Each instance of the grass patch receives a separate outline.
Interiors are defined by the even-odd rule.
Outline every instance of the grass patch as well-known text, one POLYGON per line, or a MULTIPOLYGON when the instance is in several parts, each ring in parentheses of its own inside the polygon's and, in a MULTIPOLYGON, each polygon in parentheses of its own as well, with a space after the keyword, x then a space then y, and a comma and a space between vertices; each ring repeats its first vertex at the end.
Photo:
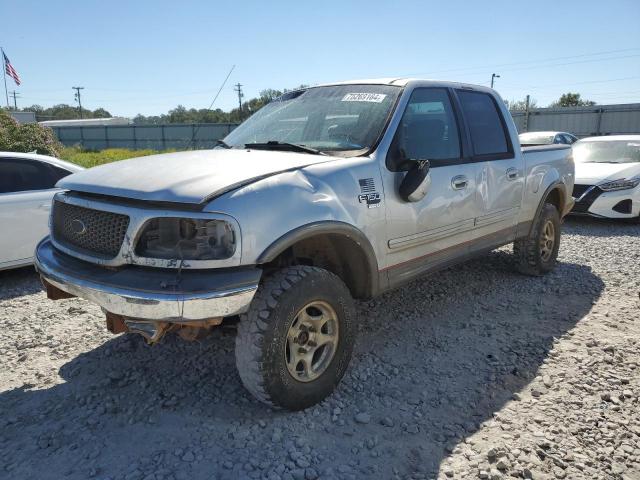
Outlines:
POLYGON ((112 162, 131 158, 170 152, 174 150, 159 151, 150 149, 138 150, 133 150, 121 148, 113 148, 100 151, 91 151, 83 149, 80 147, 75 146, 73 147, 64 147, 59 158, 82 166, 87 168, 112 162))

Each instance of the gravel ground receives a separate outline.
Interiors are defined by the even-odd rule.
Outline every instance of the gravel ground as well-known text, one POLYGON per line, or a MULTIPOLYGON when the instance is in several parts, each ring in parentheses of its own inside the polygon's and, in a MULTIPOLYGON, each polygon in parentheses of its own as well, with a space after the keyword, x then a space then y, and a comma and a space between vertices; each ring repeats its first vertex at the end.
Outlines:
POLYGON ((559 267, 545 278, 529 278, 512 273, 513 255, 506 249, 419 281, 372 301, 359 304, 360 336, 351 366, 337 392, 319 406, 297 413, 275 412, 258 403, 243 389, 234 366, 232 328, 221 329, 201 342, 189 343, 169 337, 161 344, 150 348, 137 336, 108 334, 99 308, 81 300, 47 301, 31 269, 0 273, 0 477, 14 479, 80 478, 119 479, 335 479, 501 478, 640 479, 640 325, 638 318, 640 282, 640 225, 572 218, 565 224, 559 267))

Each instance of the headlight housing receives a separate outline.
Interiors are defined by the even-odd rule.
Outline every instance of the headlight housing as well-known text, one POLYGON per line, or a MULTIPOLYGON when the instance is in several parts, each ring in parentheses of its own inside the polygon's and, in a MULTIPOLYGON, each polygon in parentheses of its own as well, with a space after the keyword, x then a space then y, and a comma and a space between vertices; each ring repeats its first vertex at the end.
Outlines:
POLYGON ((188 260, 220 260, 227 259, 233 256, 236 250, 237 242, 236 234, 231 224, 222 220, 191 218, 160 217, 149 220, 143 228, 137 242, 135 252, 137 256, 149 258, 188 260))
POLYGON ((640 177, 635 177, 630 179, 620 179, 612 181, 607 182, 598 186, 602 191, 612 191, 629 189, 634 188, 640 184, 640 177))

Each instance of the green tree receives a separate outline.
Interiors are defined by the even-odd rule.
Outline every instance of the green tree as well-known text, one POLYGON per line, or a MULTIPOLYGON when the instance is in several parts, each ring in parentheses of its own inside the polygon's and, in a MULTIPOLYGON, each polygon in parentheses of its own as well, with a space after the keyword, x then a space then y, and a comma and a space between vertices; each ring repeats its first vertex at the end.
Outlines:
POLYGON ((103 108, 99 108, 95 110, 94 110, 91 115, 92 118, 111 118, 112 116, 108 111, 103 108))
MULTIPOLYGON (((44 108, 39 105, 33 105, 20 110, 25 111, 35 112, 37 121, 58 120, 79 119, 80 115, 77 107, 65 104, 59 104, 48 108, 44 108)), ((83 118, 111 118, 112 114, 103 108, 99 108, 93 111, 83 108, 82 110, 83 118)))
POLYGON ((567 107, 584 106, 588 106, 595 105, 595 102, 590 100, 584 100, 581 98, 581 94, 568 92, 562 95, 558 100, 554 102, 549 105, 551 107, 567 107))
POLYGON ((0 108, 0 151, 27 152, 31 152, 35 151, 40 154, 55 156, 59 156, 62 146, 58 141, 50 128, 44 127, 36 123, 26 124, 20 124, 16 121, 5 111, 0 108))

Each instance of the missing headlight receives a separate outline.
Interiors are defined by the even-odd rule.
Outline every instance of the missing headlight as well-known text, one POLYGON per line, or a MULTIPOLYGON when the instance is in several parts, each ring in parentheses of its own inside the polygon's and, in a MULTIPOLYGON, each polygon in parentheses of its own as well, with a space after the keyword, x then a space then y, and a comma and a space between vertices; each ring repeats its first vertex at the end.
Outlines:
POLYGON ((144 227, 136 246, 136 255, 149 258, 196 260, 220 260, 232 257, 236 248, 236 239, 234 230, 230 224, 221 220, 163 217, 149 220, 144 227))

